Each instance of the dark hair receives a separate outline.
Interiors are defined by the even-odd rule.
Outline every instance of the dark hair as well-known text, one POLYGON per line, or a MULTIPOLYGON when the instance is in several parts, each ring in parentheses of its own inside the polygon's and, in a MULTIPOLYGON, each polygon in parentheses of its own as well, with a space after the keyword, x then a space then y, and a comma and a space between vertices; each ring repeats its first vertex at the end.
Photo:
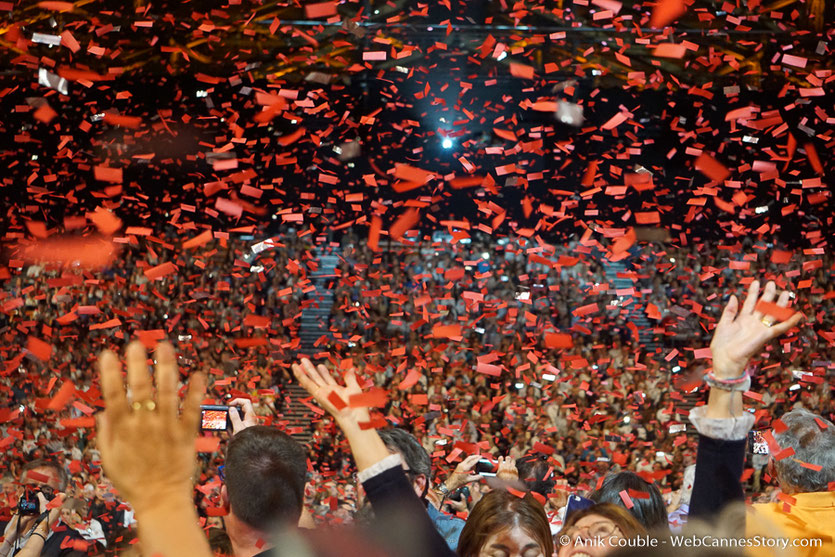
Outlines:
POLYGON ((548 461, 546 456, 540 453, 532 453, 524 456, 516 461, 516 465, 520 479, 525 482, 527 488, 531 491, 546 497, 550 494, 556 484, 553 467, 548 461))
POLYGON ((632 508, 627 510, 642 524, 649 530, 658 529, 669 529, 668 518, 665 505, 660 490, 652 483, 648 482, 632 471, 624 471, 619 473, 607 476, 604 480, 600 488, 590 494, 589 498, 598 503, 611 503, 626 508, 620 494, 625 491, 641 492, 649 497, 630 497, 634 504, 632 508))
POLYGON ((212 551, 215 556, 230 557, 234 555, 234 551, 228 534, 222 528, 212 527, 207 530, 209 544, 212 551))
POLYGON ((388 449, 400 453, 411 473, 418 475, 424 475, 427 479, 427 485, 431 481, 432 475, 432 465, 430 456, 420 443, 415 436, 402 429, 393 428, 378 431, 381 438, 388 449))
POLYGON ((529 494, 519 497, 501 489, 496 489, 483 496, 472 510, 460 536, 457 552, 460 557, 477 557, 489 537, 510 527, 520 527, 539 543, 545 555, 552 555, 554 548, 549 522, 543 506, 529 494))
POLYGON ((307 469, 305 448, 281 430, 265 426, 253 426, 243 430, 232 437, 227 448, 224 473, 230 507, 235 516, 248 525, 259 530, 266 531, 281 521, 297 523, 303 508, 303 494, 307 469))
POLYGON ((561 532, 566 532, 575 525, 582 519, 588 516, 594 515, 603 517, 613 522, 621 531, 626 537, 632 537, 647 533, 647 528, 623 507, 610 503, 599 503, 575 512, 567 517, 562 527, 561 532))
POLYGON ((25 479, 28 472, 37 468, 50 468, 55 471, 59 481, 58 491, 62 492, 66 489, 68 482, 68 476, 63 466, 56 461, 49 459, 37 459, 26 463, 23 467, 20 479, 22 483, 25 479))

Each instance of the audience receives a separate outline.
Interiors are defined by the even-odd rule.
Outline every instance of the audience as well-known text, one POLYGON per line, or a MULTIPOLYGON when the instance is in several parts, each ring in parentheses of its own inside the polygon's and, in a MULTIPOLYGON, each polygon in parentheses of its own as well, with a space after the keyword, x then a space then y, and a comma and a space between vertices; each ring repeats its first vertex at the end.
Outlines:
MULTIPOLYGON (((778 323, 756 309, 758 300, 786 307, 790 298, 770 282, 761 299, 756 280, 742 308, 732 296, 713 336, 713 361, 699 362, 692 353, 704 336, 699 324, 714 317, 724 293, 746 283, 724 269, 729 255, 707 246, 670 249, 645 246, 636 256, 632 292, 615 291, 605 266, 576 244, 543 252, 555 260, 581 249, 578 262, 556 268, 528 260, 529 240, 511 237, 500 245, 474 235, 471 243, 428 242, 377 254, 349 232, 335 251, 341 260, 331 287, 337 300, 325 322, 334 337, 318 339, 312 354, 343 370, 351 362, 356 389, 331 389, 330 373, 305 364, 292 370, 319 405, 338 418, 289 429, 284 410, 301 402, 290 393, 292 351, 298 349, 298 315, 314 301, 306 298, 310 280, 303 265, 291 273, 237 270, 246 266, 278 269, 309 258, 310 244, 290 230, 277 237, 279 246, 253 257, 246 243, 231 239, 211 245, 214 277, 201 272, 206 262, 162 247, 151 255, 132 247, 106 280, 84 289, 83 307, 110 307, 130 315, 145 307, 130 331, 165 331, 173 319, 183 323, 175 361, 161 344, 162 359, 197 377, 197 390, 211 376, 207 402, 248 402, 243 426, 213 454, 168 450, 181 464, 191 456, 192 470, 158 486, 178 520, 171 521, 135 485, 114 451, 133 442, 153 453, 149 440, 127 435, 120 442, 108 429, 109 417, 134 431, 135 415, 157 414, 130 371, 139 359, 133 346, 128 351, 129 402, 116 394, 114 373, 102 371, 101 391, 115 401, 95 436, 85 427, 56 428, 90 414, 76 404, 51 409, 34 398, 56 396, 45 366, 32 356, 15 363, 20 372, 0 377, 0 387, 9 393, 3 430, 6 474, 20 475, 28 460, 49 456, 63 475, 64 507, 34 527, 30 517, 19 519, 15 510, 23 483, 4 478, 0 520, 9 520, 0 554, 45 555, 51 542, 64 554, 101 553, 123 547, 135 520, 158 527, 130 545, 161 553, 170 533, 196 515, 204 528, 222 526, 229 540, 214 531, 211 545, 196 542, 199 531, 186 536, 192 555, 213 549, 245 556, 286 554, 289 539, 321 555, 333 550, 294 526, 301 523, 316 529, 351 522, 365 491, 375 513, 364 523, 371 533, 364 550, 384 554, 551 555, 558 528, 585 528, 591 519, 563 517, 566 493, 588 494, 607 521, 618 524, 607 503, 624 510, 655 536, 692 518, 715 516, 727 502, 744 501, 744 488, 763 487, 747 516, 747 533, 824 539, 829 544, 835 459, 832 392, 822 372, 834 356, 831 346, 820 342, 814 351, 795 348, 816 341, 804 327, 784 342, 791 355, 771 351, 776 361, 745 378, 749 360, 760 356, 764 345, 798 325, 798 316, 778 323), (754 421, 766 423, 773 417, 769 466, 746 457, 745 442, 754 421), (387 392, 378 414, 359 420, 349 399, 374 385, 387 392), (659 312, 651 345, 632 326, 637 304, 650 300, 659 312), (474 468, 481 459, 502 460, 501 478, 510 470, 502 455, 518 466, 519 483, 488 480, 474 468), (147 282, 142 269, 169 259, 183 263, 182 271, 160 285, 147 282), (683 496, 667 510, 664 500, 685 487, 684 470, 698 459, 689 510, 683 496), (708 404, 689 394, 709 364, 712 368, 708 404), (743 412, 738 380, 761 395, 751 413, 743 412), (199 314, 153 296, 152 285, 163 296, 206 303, 199 314), (678 428, 692 405, 691 420, 699 433, 698 444, 678 428), (556 349, 544 338, 551 333, 570 333, 571 344, 556 349), (303 433, 310 427, 310 454, 285 433, 303 433), (249 344, 236 341, 260 338, 263 317, 268 318, 269 341, 249 344), (578 319, 575 308, 598 305, 600 315, 578 319), (349 407, 338 410, 327 397, 335 391, 349 407), (713 272, 719 279, 690 282, 689 277, 713 272), (358 457, 356 443, 379 458, 358 457), (477 518, 483 525, 477 536, 467 530, 477 518), (410 490, 392 470, 395 459, 410 490), (550 547, 541 537, 542 518, 550 547), (670 375, 671 360, 682 369, 670 375), (664 269, 663 277, 643 269, 664 269), (77 542, 58 542, 60 534, 77 542)), ((96 402, 99 386, 90 372, 92 352, 73 345, 110 346, 114 339, 88 327, 98 321, 87 311, 76 315, 53 346, 53 361, 85 407, 96 402)), ((68 290, 54 287, 71 274, 43 268, 14 279, 11 294, 25 300, 13 317, 58 327, 57 318, 77 311, 68 290)), ((832 328, 832 296, 824 296, 833 265, 826 254, 817 256, 824 264, 792 304, 832 328)), ((173 427, 180 440, 191 437, 191 418, 185 410, 179 423, 159 419, 158 432, 173 427)), ((170 408, 180 377, 165 371, 161 398, 170 408)), ((763 249, 754 260, 769 274, 778 270, 763 249)), ((13 328, 7 334, 24 346, 30 341, 13 328)), ((100 359, 115 370, 113 353, 100 359)), ((637 533, 624 522, 626 538, 637 533)))

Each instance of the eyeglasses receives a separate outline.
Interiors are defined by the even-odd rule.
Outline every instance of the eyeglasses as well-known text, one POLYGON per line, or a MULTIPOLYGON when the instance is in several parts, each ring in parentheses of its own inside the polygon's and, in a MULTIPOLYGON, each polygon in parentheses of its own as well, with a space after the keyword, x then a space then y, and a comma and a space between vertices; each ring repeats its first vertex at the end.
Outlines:
POLYGON ((585 539, 599 539, 609 537, 617 531, 620 531, 617 525, 609 521, 600 521, 584 527, 573 527, 562 533, 568 536, 572 541, 578 538, 585 539), (580 535, 582 532, 586 536, 580 535))

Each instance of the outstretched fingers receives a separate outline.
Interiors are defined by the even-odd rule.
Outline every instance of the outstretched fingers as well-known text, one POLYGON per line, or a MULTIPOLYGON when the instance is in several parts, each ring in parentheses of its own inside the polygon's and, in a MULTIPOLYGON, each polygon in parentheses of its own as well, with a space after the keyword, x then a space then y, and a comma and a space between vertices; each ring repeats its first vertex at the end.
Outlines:
POLYGON ((121 375, 122 368, 117 355, 113 352, 109 350, 105 350, 101 354, 98 361, 100 376, 100 382, 105 404, 105 411, 110 418, 116 420, 127 413, 128 407, 124 382, 121 375))
POLYGON ((738 312, 739 307, 738 304, 738 300, 735 295, 731 295, 729 300, 723 311, 719 321, 718 326, 724 326, 728 325, 733 322, 738 312))
MULTIPOLYGON (((764 289, 762 297, 758 301, 766 302, 769 303, 773 302, 776 296, 776 286, 774 281, 769 281, 766 285, 764 289)), ((759 320, 763 318, 763 313, 755 309, 753 312, 753 316, 759 320)))
POLYGON ((140 341, 135 341, 130 343, 126 351, 127 380, 130 396, 132 402, 143 402, 152 400, 153 394, 152 382, 147 363, 147 355, 144 346, 140 341))
POLYGON ((748 293, 742 307, 741 314, 746 315, 753 313, 755 307, 757 302, 759 292, 759 288, 760 284, 758 280, 751 281, 749 288, 748 293))
POLYGON ((155 355, 157 362, 155 375, 159 410, 166 419, 176 420, 178 416, 179 400, 177 389, 179 378, 176 353, 172 345, 167 342, 161 342, 157 347, 155 355))
POLYGON ((205 396, 207 385, 207 376, 202 372, 195 372, 189 379, 188 389, 183 406, 182 414, 180 419, 184 432, 189 435, 195 434, 198 429, 201 414, 200 407, 205 396))

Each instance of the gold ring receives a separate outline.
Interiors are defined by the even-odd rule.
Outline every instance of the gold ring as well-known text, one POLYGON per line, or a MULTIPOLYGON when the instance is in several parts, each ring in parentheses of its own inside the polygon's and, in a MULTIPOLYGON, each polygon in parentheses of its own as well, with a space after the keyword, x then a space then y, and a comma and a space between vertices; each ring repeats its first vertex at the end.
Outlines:
POLYGON ((138 411, 142 409, 149 411, 154 411, 156 407, 155 401, 151 400, 147 400, 143 402, 135 401, 131 404, 133 411, 138 411))
POLYGON ((764 325, 770 328, 774 325, 776 321, 774 317, 767 315, 762 318, 761 321, 764 325))

